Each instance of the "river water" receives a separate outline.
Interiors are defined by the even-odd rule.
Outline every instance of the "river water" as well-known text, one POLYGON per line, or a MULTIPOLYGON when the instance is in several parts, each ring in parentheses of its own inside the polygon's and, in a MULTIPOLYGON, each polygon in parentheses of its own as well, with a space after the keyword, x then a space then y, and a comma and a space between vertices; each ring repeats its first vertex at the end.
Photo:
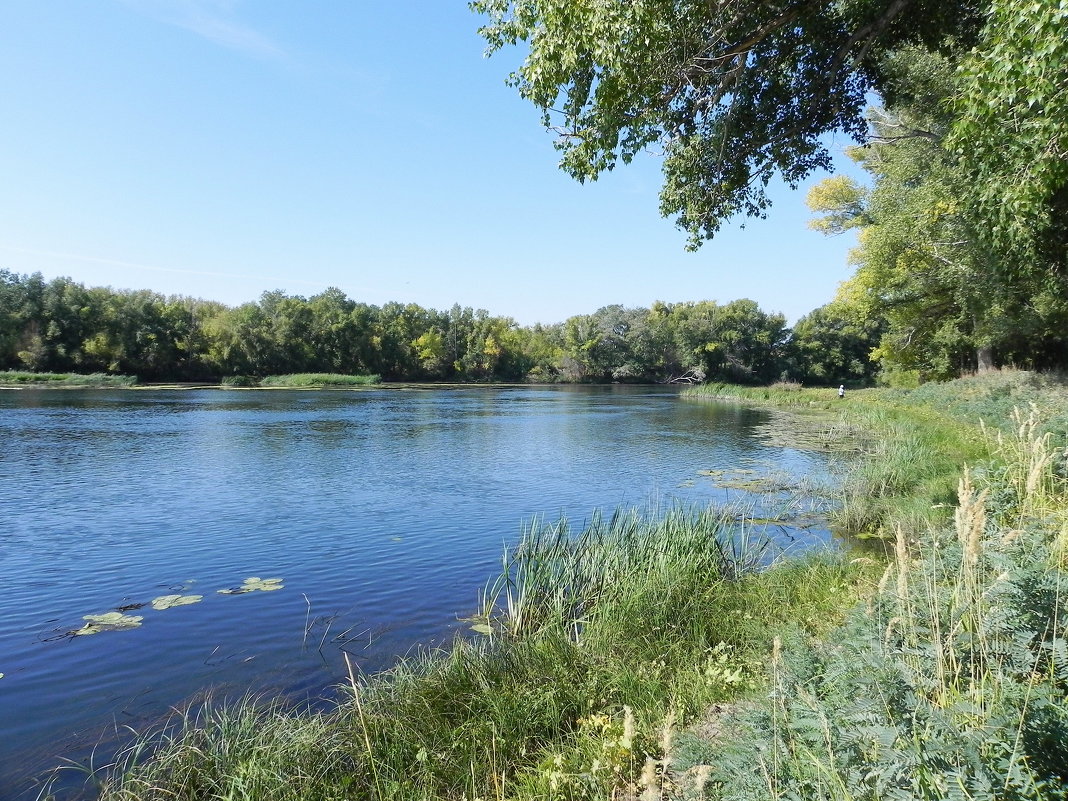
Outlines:
MULTIPOLYGON (((315 699, 344 677, 344 652, 363 670, 378 670, 405 654, 467 630, 481 588, 497 573, 503 548, 516 540, 525 521, 568 517, 576 526, 600 509, 738 502, 747 493, 722 487, 702 471, 738 467, 758 473, 824 474, 822 456, 769 445, 760 434, 769 412, 730 405, 684 401, 665 388, 385 388, 354 391, 218 390, 0 390, 0 793, 0 799, 33 798, 35 779, 65 758, 84 763, 95 745, 100 761, 126 726, 143 727, 210 688, 215 697, 267 691, 315 699), (88 616, 120 609, 142 618, 137 628, 71 637, 88 616), (223 594, 251 577, 282 579, 280 590, 223 594), (140 605, 169 594, 204 596, 198 603, 159 610, 140 605)), ((786 545, 828 543, 827 531, 776 526, 772 533, 786 545)))

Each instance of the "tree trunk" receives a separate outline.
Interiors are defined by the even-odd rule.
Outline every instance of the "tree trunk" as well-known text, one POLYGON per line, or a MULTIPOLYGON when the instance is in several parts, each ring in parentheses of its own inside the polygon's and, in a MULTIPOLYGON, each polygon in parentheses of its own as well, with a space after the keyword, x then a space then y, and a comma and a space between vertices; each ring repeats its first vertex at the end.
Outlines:
POLYGON ((977 368, 978 372, 983 372, 995 369, 993 354, 993 348, 989 345, 982 345, 977 348, 977 368))

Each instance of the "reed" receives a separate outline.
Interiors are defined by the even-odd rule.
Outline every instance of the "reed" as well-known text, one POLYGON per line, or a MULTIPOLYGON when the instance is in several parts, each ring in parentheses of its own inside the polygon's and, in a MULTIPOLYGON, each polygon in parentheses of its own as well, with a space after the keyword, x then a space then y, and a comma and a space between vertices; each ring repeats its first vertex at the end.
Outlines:
POLYGON ((381 377, 377 375, 355 375, 316 373, 307 374, 294 374, 264 377, 259 381, 259 385, 265 387, 292 388, 341 387, 366 386, 381 383, 381 377))

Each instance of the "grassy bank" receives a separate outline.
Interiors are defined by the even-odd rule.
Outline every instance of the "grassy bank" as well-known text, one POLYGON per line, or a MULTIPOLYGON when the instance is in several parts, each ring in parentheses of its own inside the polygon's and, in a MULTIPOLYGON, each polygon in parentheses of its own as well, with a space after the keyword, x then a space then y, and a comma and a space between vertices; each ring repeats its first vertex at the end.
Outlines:
MULTIPOLYGON (((835 389, 805 389, 793 384, 754 388, 723 385, 708 385, 687 390, 683 397, 766 405, 792 412, 781 428, 793 430, 796 442, 787 434, 780 445, 811 448, 851 446, 838 464, 842 482, 841 503, 833 518, 838 531, 851 537, 892 539, 899 527, 913 537, 950 518, 955 501, 957 482, 964 466, 989 460, 991 440, 982 433, 978 416, 954 415, 944 399, 956 393, 956 382, 942 386, 941 396, 930 392, 917 398, 903 392, 874 389, 847 392, 840 400, 835 389)), ((1008 419, 1011 407, 998 409, 998 422, 1008 419)), ((988 382, 987 392, 994 395, 1001 390, 988 382)))
POLYGON ((101 374, 40 373, 20 371, 0 371, 0 386, 42 386, 65 387, 120 387, 131 386, 137 383, 137 378, 132 376, 101 374))
POLYGON ((845 400, 786 389, 798 410, 822 409, 809 425, 867 448, 853 466, 843 518, 862 521, 868 533, 888 538, 890 555, 816 554, 757 570, 765 555, 732 512, 676 510, 657 520, 625 512, 574 532, 564 523, 532 526, 509 554, 474 626, 483 635, 405 662, 377 677, 352 676, 346 698, 333 710, 311 713, 251 702, 201 711, 161 735, 147 734, 102 780, 103 799, 521 799, 696 798, 723 799, 1061 798, 1068 755, 1068 664, 1062 608, 1068 527, 1065 451, 1047 430, 1035 392, 1065 392, 1005 374, 910 393, 851 392, 845 400), (981 406, 1004 396, 1006 383, 1016 387, 1012 411, 982 434, 970 411, 948 402, 967 390, 981 406))
POLYGON ((702 775, 714 799, 806 798, 851 799, 1064 799, 1068 764, 1068 654, 1065 643, 1065 538, 1068 531, 1068 487, 1065 482, 1066 452, 1053 444, 1037 416, 1015 413, 1010 432, 995 439, 993 458, 984 470, 962 475, 953 522, 913 540, 899 529, 892 558, 876 591, 831 638, 820 640, 793 635, 777 640, 771 656, 769 689, 758 704, 741 711, 728 723, 736 733, 731 739, 705 740, 698 763, 674 763, 677 777, 702 775))

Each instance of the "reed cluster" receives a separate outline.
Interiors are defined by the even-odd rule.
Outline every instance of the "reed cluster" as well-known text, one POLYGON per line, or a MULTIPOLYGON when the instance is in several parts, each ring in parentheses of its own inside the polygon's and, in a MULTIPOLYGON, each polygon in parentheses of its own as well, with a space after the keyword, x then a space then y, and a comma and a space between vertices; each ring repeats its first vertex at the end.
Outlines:
POLYGON ((377 375, 353 375, 322 373, 304 373, 262 377, 258 382, 259 386, 270 387, 305 388, 320 387, 344 387, 373 385, 381 382, 381 377, 377 375))
POLYGON ((137 378, 133 376, 104 374, 43 373, 8 370, 0 372, 0 386, 7 385, 37 385, 79 387, 117 387, 130 386, 137 383, 137 378))
POLYGON ((960 480, 953 522, 917 540, 898 530, 892 557, 876 593, 830 638, 818 641, 794 635, 775 651, 767 700, 735 718, 736 736, 711 747, 710 797, 737 799, 1056 799, 1068 796, 1068 650, 1065 627, 1068 576, 1064 572, 1062 550, 1068 495, 1065 479, 1066 451, 1052 444, 1034 414, 1017 412, 1012 433, 993 438, 994 469, 966 470, 960 480))

